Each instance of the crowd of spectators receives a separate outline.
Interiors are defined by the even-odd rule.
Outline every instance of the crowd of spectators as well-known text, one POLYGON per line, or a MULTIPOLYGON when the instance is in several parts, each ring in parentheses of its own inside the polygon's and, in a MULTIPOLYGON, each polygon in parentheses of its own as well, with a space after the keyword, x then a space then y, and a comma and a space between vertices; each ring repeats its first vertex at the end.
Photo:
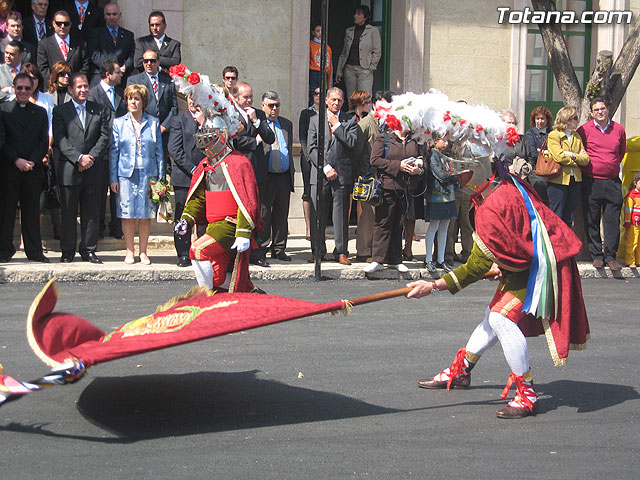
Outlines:
MULTIPOLYGON (((175 192, 175 215, 181 217, 192 174, 202 155, 195 146, 193 134, 203 127, 203 112, 188 98, 186 111, 179 113, 176 89, 166 71, 181 61, 181 43, 167 35, 164 13, 154 10, 148 17, 149 35, 138 38, 120 26, 121 14, 118 4, 110 3, 102 9, 90 1, 74 1, 47 18, 48 0, 31 0, 32 15, 23 19, 19 12, 5 11, 1 21, 3 63, 0 67, 0 97, 2 140, 0 203, 0 262, 9 261, 15 252, 13 230, 18 204, 21 208, 22 239, 28 259, 47 263, 40 236, 40 212, 46 208, 51 214, 55 237, 61 240, 62 262, 72 262, 77 251, 85 262, 100 263, 96 245, 106 232, 106 211, 110 211, 109 235, 126 240, 126 264, 135 263, 134 228, 138 219, 140 262, 148 265, 147 245, 154 208, 146 191, 149 181, 169 176, 175 192), (16 138, 16 120, 24 120, 20 131, 29 131, 29 141, 16 138), (81 219, 81 242, 76 245, 77 214, 81 219), (58 204, 41 200, 56 193, 58 204), (36 105, 46 114, 29 115, 36 105)), ((310 43, 309 107, 300 112, 298 126, 303 184, 302 200, 306 231, 313 253, 310 262, 326 256, 325 229, 331 217, 334 235, 333 259, 344 265, 362 261, 367 274, 389 267, 406 273, 405 261, 413 261, 412 245, 416 218, 427 221, 425 267, 435 277, 451 270, 454 263, 466 261, 472 245, 471 198, 451 169, 446 139, 435 139, 426 145, 417 144, 410 131, 390 131, 372 113, 378 103, 392 101, 391 91, 372 92, 373 75, 381 55, 379 31, 369 25, 370 11, 365 5, 355 8, 354 26, 348 28, 334 77, 329 55, 326 98, 321 98, 319 50, 322 28, 314 23, 310 43), (379 178, 385 200, 378 206, 352 199, 352 189, 359 176, 379 178), (357 224, 355 259, 348 250, 349 224, 353 215, 357 224), (324 130, 324 165, 317 176, 320 130, 324 130), (318 112, 326 110, 326 125, 320 125, 318 112), (321 209, 315 202, 321 190, 324 203, 321 209), (317 233, 317 211, 322 212, 317 233)), ((624 128, 609 118, 607 102, 599 97, 591 101, 590 120, 579 128, 575 107, 562 107, 555 118, 544 105, 532 110, 528 129, 505 155, 506 164, 525 162, 531 167, 527 178, 543 201, 570 226, 581 199, 590 254, 595 267, 621 268, 617 261, 622 197, 619 170, 626 143, 624 128), (548 155, 562 167, 556 175, 546 178, 535 174, 539 155, 548 155)), ((232 145, 251 160, 259 190, 264 229, 258 233, 250 262, 268 268, 267 254, 280 261, 292 260, 286 252, 290 195, 294 191, 293 122, 279 114, 283 99, 273 90, 261 96, 261 109, 255 108, 252 86, 240 80, 237 67, 226 66, 219 81, 232 100, 244 127, 232 145)), ((190 235, 174 238, 178 266, 189 266, 190 235)), ((518 127, 515 113, 505 109, 501 114, 505 123, 518 127)))

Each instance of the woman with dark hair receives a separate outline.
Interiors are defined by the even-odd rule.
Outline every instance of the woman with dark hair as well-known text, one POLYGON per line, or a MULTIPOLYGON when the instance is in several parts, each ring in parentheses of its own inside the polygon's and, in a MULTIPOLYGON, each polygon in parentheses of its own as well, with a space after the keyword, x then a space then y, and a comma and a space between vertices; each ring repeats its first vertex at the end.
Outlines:
MULTIPOLYGON (((309 105, 313 105, 314 102, 313 93, 320 85, 321 42, 322 38, 322 28, 320 22, 315 21, 312 25, 311 31, 312 35, 310 42, 309 71, 309 105)), ((329 45, 327 45, 326 62, 327 89, 332 87, 333 68, 332 65, 332 51, 329 45)))
POLYGON ((135 219, 138 219, 140 262, 145 265, 152 264, 146 253, 151 224, 151 219, 155 217, 155 207, 150 195, 150 181, 165 178, 165 165, 159 119, 144 112, 149 100, 149 92, 145 85, 133 84, 124 89, 124 97, 127 105, 128 113, 113 120, 112 139, 110 150, 110 187, 112 192, 117 195, 117 216, 122 219, 122 229, 125 237, 126 253, 124 263, 135 264, 134 247, 135 219))
POLYGON ((371 15, 369 7, 360 4, 354 11, 354 25, 346 29, 342 52, 339 58, 336 74, 336 82, 340 82, 344 78, 348 98, 355 90, 364 90, 372 93, 373 85, 373 76, 381 56, 381 40, 379 30, 368 24, 371 15))
POLYGON ((51 70, 48 93, 55 106, 60 105, 72 99, 68 92, 69 80, 72 71, 71 67, 68 63, 61 61, 55 63, 51 70))
POLYGON ((530 129, 526 131, 527 153, 527 162, 532 166, 532 171, 529 175, 527 180, 534 188, 545 204, 548 205, 547 188, 547 183, 546 179, 535 174, 538 155, 549 133, 551 132, 553 123, 553 116, 546 106, 541 105, 533 109, 530 116, 530 129))

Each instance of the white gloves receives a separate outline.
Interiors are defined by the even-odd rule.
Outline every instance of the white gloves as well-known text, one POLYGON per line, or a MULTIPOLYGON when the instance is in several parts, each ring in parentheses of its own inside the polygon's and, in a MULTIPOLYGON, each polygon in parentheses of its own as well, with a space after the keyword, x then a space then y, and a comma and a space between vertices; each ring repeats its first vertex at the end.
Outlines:
POLYGON ((250 239, 242 237, 236 237, 236 238, 231 248, 236 249, 238 253, 241 253, 249 249, 250 243, 250 239))

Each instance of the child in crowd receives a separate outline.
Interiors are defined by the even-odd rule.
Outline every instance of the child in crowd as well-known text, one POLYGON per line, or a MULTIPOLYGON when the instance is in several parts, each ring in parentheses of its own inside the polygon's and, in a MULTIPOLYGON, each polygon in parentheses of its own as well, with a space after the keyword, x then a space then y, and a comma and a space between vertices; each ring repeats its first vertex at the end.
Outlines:
POLYGON ((452 173, 451 161, 442 153, 448 148, 448 141, 443 138, 438 138, 434 142, 429 159, 428 192, 425 213, 425 219, 429 224, 425 235, 426 251, 425 267, 432 276, 438 277, 437 267, 443 269, 446 273, 452 270, 451 266, 446 263, 444 259, 448 227, 450 220, 457 218, 457 211, 455 201, 455 192, 460 186, 458 179, 452 173), (433 262, 432 253, 436 236, 437 234, 437 263, 433 262))
POLYGON ((624 234, 625 246, 625 260, 628 267, 636 269, 640 261, 640 172, 636 172, 630 187, 629 194, 625 197, 624 204, 624 224, 625 230, 624 234))

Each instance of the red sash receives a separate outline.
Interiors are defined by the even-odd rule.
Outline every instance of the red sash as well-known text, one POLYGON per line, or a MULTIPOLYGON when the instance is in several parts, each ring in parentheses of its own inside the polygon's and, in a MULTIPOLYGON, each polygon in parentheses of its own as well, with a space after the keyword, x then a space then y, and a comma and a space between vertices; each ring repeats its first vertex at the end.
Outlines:
POLYGON ((237 214, 238 206, 230 190, 224 191, 205 191, 206 209, 206 217, 208 222, 211 223, 223 220, 227 217, 237 218, 237 214))

